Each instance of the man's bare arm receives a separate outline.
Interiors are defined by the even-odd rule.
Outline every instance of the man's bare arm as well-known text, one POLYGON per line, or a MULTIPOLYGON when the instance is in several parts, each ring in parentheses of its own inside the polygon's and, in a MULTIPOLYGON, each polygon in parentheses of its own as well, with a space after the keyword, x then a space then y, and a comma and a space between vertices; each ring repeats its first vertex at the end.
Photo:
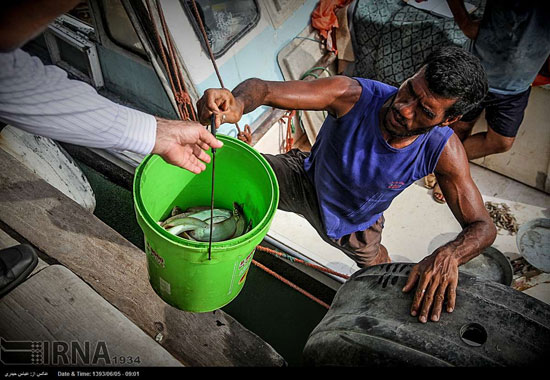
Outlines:
POLYGON ((411 290, 414 284, 419 281, 411 309, 411 315, 419 315, 420 322, 426 322, 431 307, 433 306, 431 317, 433 321, 439 320, 445 296, 447 296, 447 311, 452 312, 455 307, 456 295, 456 288, 458 284, 458 267, 480 254, 483 249, 491 245, 496 237, 496 228, 484 206, 480 192, 470 176, 469 165, 463 146, 456 135, 452 135, 442 153, 435 171, 436 176, 449 206, 463 229, 456 239, 440 247, 414 267, 403 290, 407 292, 411 290))
POLYGON ((225 114, 224 122, 236 123, 242 115, 250 112, 263 105, 270 106, 275 108, 291 110, 297 109, 304 110, 325 110, 337 117, 341 117, 349 111, 360 97, 362 88, 357 80, 343 76, 318 79, 313 81, 288 81, 284 82, 266 81, 255 78, 246 80, 240 84, 231 92, 225 89, 208 89, 197 104, 200 119, 203 124, 207 124, 211 114, 225 114))
POLYGON ((452 13, 456 23, 466 36, 474 41, 477 37, 479 31, 480 20, 476 20, 471 17, 467 10, 463 0, 446 0, 452 13))
POLYGON ((453 134, 442 154, 435 171, 436 176, 450 208, 456 218, 464 229, 455 240, 449 243, 455 248, 455 254, 459 261, 459 265, 466 263, 479 254, 485 248, 491 245, 496 237, 496 228, 484 205, 482 197, 470 174, 468 158, 462 144, 457 136, 453 134))

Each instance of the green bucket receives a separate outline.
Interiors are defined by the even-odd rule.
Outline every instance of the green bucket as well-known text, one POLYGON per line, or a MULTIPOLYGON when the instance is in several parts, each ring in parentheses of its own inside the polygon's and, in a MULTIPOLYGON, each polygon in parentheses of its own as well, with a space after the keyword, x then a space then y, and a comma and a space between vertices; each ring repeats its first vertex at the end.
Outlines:
POLYGON ((210 206, 211 194, 212 164, 207 165, 207 169, 199 175, 167 163, 158 155, 148 155, 136 170, 134 181, 134 202, 138 222, 144 234, 150 284, 157 294, 167 303, 179 309, 192 312, 206 312, 218 309, 232 301, 242 289, 257 245, 262 241, 269 229, 278 205, 279 191, 275 174, 265 159, 255 150, 239 140, 227 136, 217 135, 225 145, 216 151, 214 207, 232 209, 234 201, 242 205, 247 221, 252 221, 253 228, 246 234, 230 240, 212 243, 211 257, 208 259, 208 242, 190 241, 170 234, 156 223, 166 219, 175 205, 183 209, 194 206, 210 206))

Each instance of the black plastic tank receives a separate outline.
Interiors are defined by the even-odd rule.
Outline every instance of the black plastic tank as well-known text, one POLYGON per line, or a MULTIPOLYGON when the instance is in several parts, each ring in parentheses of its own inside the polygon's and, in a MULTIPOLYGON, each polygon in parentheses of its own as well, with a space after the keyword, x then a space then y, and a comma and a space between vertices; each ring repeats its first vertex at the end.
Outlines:
POLYGON ((357 271, 338 291, 329 310, 323 319, 310 335, 304 349, 303 356, 304 364, 310 366, 461 366, 518 366, 547 365, 550 358, 550 306, 545 303, 505 285, 483 280, 460 271, 455 310, 451 313, 442 312, 439 322, 420 323, 417 317, 409 316, 414 292, 402 293, 413 263, 394 263, 374 266, 357 271))

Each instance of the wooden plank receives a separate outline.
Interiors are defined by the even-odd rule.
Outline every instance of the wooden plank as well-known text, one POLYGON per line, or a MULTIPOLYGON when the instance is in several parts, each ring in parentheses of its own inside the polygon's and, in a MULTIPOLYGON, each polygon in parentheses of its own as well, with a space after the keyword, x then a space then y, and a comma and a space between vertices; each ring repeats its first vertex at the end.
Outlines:
POLYGON ((40 342, 41 352, 39 364, 90 366, 128 365, 137 366, 181 366, 180 362, 115 308, 106 301, 73 273, 63 266, 52 265, 30 278, 16 288, 3 298, 0 304, 0 335, 4 340, 15 341, 40 342), (84 355, 76 355, 77 346, 82 349, 84 355))
POLYGON ((14 246, 19 244, 19 242, 18 241, 14 239, 4 231, 0 228, 0 250, 14 246))
MULTIPOLYGON (((1 229, 0 230, 0 250, 20 244, 17 240, 14 239, 1 229)), ((38 259, 38 263, 34 270, 33 271, 29 276, 29 277, 33 275, 49 265, 45 262, 39 258, 38 259)))
POLYGON ((285 361, 273 348, 221 310, 198 314, 181 311, 168 305, 158 297, 149 285, 145 253, 131 244, 115 231, 57 190, 30 172, 5 152, 0 151, 0 220, 47 255, 56 260, 76 274, 150 336, 160 338, 163 346, 183 364, 191 366, 283 366, 285 361))
POLYGON ((260 124, 254 131, 252 134, 252 139, 251 146, 254 146, 269 130, 276 123, 288 112, 281 109, 272 108, 269 112, 269 116, 264 120, 260 124))

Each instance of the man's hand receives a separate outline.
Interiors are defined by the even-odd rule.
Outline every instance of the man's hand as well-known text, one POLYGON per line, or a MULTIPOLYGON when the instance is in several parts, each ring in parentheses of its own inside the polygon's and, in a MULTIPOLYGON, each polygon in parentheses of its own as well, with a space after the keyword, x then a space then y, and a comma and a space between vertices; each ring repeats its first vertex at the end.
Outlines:
POLYGON ((446 0, 457 24, 466 37, 472 40, 476 40, 479 30, 481 20, 477 19, 473 19, 466 9, 465 5, 463 0, 446 0))
POLYGON ((447 296, 447 312, 451 312, 454 310, 456 297, 456 290, 458 283, 458 261, 453 254, 454 249, 447 246, 443 246, 414 266, 403 289, 404 292, 409 292, 418 280, 418 284, 411 308, 411 315, 415 316, 419 315, 419 321, 423 323, 427 322, 429 312, 432 307, 431 318, 432 321, 439 321, 446 294, 447 296))
POLYGON ((496 228, 484 205, 481 195, 470 174, 469 163, 463 146, 457 135, 452 134, 441 154, 435 170, 437 180, 452 212, 463 228, 462 232, 452 241, 444 245, 413 267, 403 291, 408 293, 418 281, 410 315, 419 316, 420 322, 426 323, 431 308, 431 321, 439 321, 444 301, 447 295, 447 312, 451 312, 455 309, 456 295, 456 290, 458 283, 458 268, 481 253, 484 249, 492 244, 496 237, 496 228))
POLYGON ((216 114, 215 121, 215 127, 217 128, 224 123, 235 123, 239 121, 243 114, 243 106, 233 95, 228 89, 208 89, 197 103, 197 107, 200 123, 204 125, 210 124, 210 119, 212 114, 216 114))
POLYGON ((472 19, 470 16, 468 19, 458 24, 459 28, 461 29, 465 36, 472 40, 476 40, 478 34, 481 21, 480 19, 472 19))
POLYGON ((160 155, 165 161, 173 165, 179 166, 192 172, 197 174, 205 170, 206 167, 205 163, 209 163, 212 158, 205 152, 211 148, 220 148, 224 145, 201 125, 195 122, 188 121, 170 120, 157 118, 157 129, 155 145, 151 153, 160 155))

